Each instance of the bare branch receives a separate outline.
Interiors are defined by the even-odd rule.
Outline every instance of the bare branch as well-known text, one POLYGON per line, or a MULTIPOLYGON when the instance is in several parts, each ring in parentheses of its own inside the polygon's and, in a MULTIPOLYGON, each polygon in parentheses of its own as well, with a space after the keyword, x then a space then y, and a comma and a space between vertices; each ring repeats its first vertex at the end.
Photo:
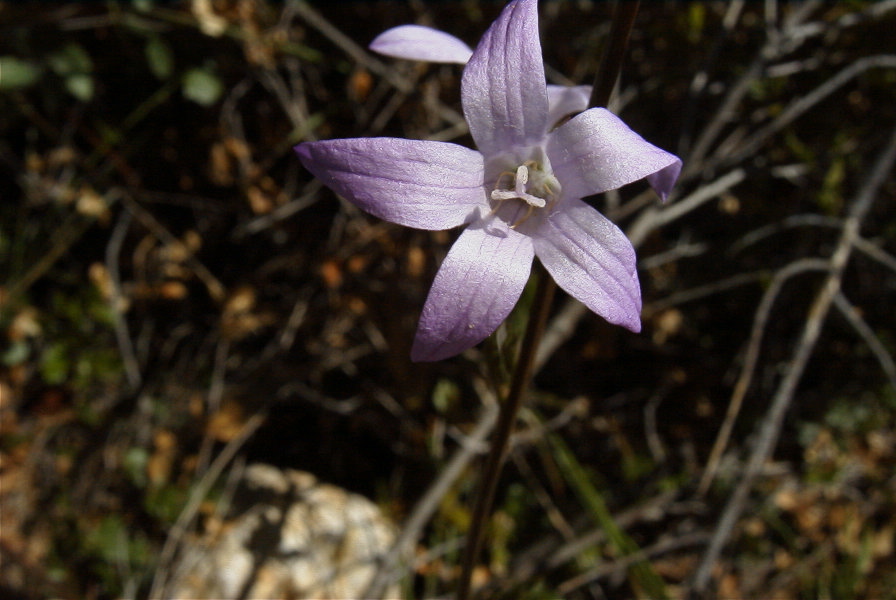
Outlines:
POLYGON ((834 297, 834 305, 853 327, 877 359, 882 369, 888 378, 892 387, 896 390, 896 365, 892 357, 871 328, 862 318, 859 312, 840 291, 834 297))
POLYGON ((727 445, 732 430, 751 382, 759 357, 761 344, 768 324, 771 311, 777 298, 785 283, 797 275, 814 271, 826 271, 829 267, 828 261, 821 259, 802 259, 793 262, 778 271, 763 296, 755 313, 751 335, 741 373, 735 385, 722 426, 717 436, 699 484, 697 494, 701 496, 706 493, 715 475, 722 455, 727 445))
POLYGON ((746 173, 744 169, 737 168, 710 183, 705 185, 679 201, 661 208, 653 207, 644 212, 626 232, 635 247, 640 246, 649 233, 658 228, 681 217, 733 187, 745 179, 746 173))
POLYGON ((159 567, 156 571, 148 597, 152 599, 163 598, 169 594, 165 587, 170 583, 165 579, 180 544, 190 525, 196 517, 202 504, 212 487, 228 464, 233 460, 239 450, 264 422, 267 417, 266 413, 257 413, 246 422, 235 437, 229 441, 200 479, 191 489, 191 493, 186 505, 171 528, 165 543, 159 555, 159 567))
MULTIPOLYGON (((890 54, 865 57, 857 60, 842 70, 809 93, 799 97, 790 104, 786 109, 769 124, 752 134, 737 151, 727 155, 721 155, 718 164, 732 164, 740 161, 756 152, 770 137, 791 123, 820 102, 854 78, 868 70, 876 68, 896 68, 896 55, 890 54)), ((715 166, 711 161, 709 166, 715 166)))
POLYGON ((142 380, 142 375, 128 328, 125 315, 126 303, 122 293, 119 263, 119 254, 132 218, 131 212, 126 209, 121 213, 107 245, 105 255, 106 268, 109 279, 109 302, 113 319, 113 326, 126 377, 129 385, 132 390, 139 388, 142 380))
POLYGON ((843 273, 854 246, 863 220, 870 208, 879 188, 890 173, 896 160, 896 128, 894 128, 887 146, 879 156, 852 206, 844 225, 840 239, 829 261, 829 273, 823 286, 810 307, 804 329, 787 372, 780 383, 767 413, 760 425, 758 438, 745 471, 727 503, 714 533, 708 549, 704 555, 694 577, 693 592, 701 595, 705 593, 715 564, 744 508, 749 493, 755 480, 776 444, 785 414, 792 401, 794 393, 820 334, 823 324, 834 298, 840 290, 843 273))

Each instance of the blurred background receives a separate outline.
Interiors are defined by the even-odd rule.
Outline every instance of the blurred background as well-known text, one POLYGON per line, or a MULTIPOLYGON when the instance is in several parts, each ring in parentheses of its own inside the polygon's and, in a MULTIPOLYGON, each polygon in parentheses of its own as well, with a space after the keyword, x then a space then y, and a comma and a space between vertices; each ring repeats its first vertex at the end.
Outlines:
MULTIPOLYGON (((408 351, 427 290, 456 232, 418 232, 378 221, 338 198, 304 171, 290 148, 302 140, 383 135, 471 144, 459 103, 460 67, 387 59, 365 49, 378 32, 407 22, 439 27, 474 45, 502 7, 501 2, 332 2, 209 0, 173 3, 139 0, 82 3, 0 2, 0 592, 5 598, 445 597, 453 588, 482 446, 507 380, 507 359, 494 341, 438 364, 411 364, 408 351)), ((645 2, 641 8, 612 108, 643 138, 682 157, 685 168, 673 198, 663 207, 643 182, 600 198, 600 208, 630 234, 639 254, 644 330, 638 335, 609 325, 560 293, 539 359, 539 370, 504 473, 477 583, 484 598, 896 598, 896 463, 896 183, 884 155, 896 126, 896 2, 767 2, 645 2)), ((608 33, 612 3, 554 0, 540 3, 543 50, 550 83, 590 84, 608 33)), ((513 342, 525 315, 515 313, 498 337, 513 342)))

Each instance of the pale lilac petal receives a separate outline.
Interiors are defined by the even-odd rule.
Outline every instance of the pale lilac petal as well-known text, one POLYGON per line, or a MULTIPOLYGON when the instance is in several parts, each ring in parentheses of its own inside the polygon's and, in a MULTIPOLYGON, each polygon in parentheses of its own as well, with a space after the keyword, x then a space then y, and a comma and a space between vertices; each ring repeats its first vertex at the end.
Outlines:
POLYGON ((547 144, 547 153, 555 174, 562 182, 564 196, 579 198, 617 188, 647 177, 663 199, 667 196, 681 169, 681 162, 679 158, 647 142, 632 130, 619 118, 604 108, 592 108, 575 117, 550 134, 547 144))
POLYGON ((679 159, 666 167, 647 177, 647 181, 659 196, 662 201, 666 201, 682 169, 682 162, 679 159))
POLYGON ((542 222, 534 238, 536 255, 560 287, 611 323, 625 327, 635 332, 640 331, 641 294, 636 269, 636 258, 633 246, 620 229, 593 208, 575 198, 565 198, 557 209, 542 222))
POLYGON ((445 32, 428 27, 416 25, 403 25, 388 30, 382 33, 371 42, 370 49, 384 55, 411 60, 444 63, 466 64, 472 54, 472 49, 461 40, 445 32))
POLYGON ((295 147, 302 164, 328 187, 370 214, 391 222, 420 229, 443 230, 471 221, 477 214, 477 207, 487 207, 487 200, 483 185, 483 159, 480 153, 462 146, 443 142, 410 140, 395 138, 354 138, 301 143, 295 147))
POLYGON ((548 84, 547 91, 549 105, 548 126, 553 127, 564 117, 581 113, 588 108, 592 87, 587 85, 577 86, 563 86, 548 84))
POLYGON ((537 0, 515 0, 507 5, 501 14, 484 35, 463 72, 461 88, 464 113, 477 146, 484 155, 491 156, 517 148, 534 145, 542 140, 548 127, 547 119, 548 105, 543 62, 539 38, 537 0))
POLYGON ((532 238, 510 229, 500 219, 488 218, 473 224, 464 231, 452 247, 440 268, 425 303, 411 354, 413 361, 436 361, 455 355, 479 343, 495 331, 508 315, 518 300, 529 277, 533 256, 532 238))

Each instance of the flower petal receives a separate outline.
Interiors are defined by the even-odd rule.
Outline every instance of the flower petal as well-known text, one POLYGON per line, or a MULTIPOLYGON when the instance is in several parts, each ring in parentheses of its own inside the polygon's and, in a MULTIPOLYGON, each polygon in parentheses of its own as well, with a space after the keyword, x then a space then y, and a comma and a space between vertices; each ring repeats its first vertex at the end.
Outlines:
POLYGON ((308 142, 297 145, 295 150, 304 166, 330 188, 370 214, 391 222, 420 229, 439 230, 451 228, 472 220, 478 214, 477 207, 488 207, 483 184, 483 159, 481 153, 452 143, 391 138, 356 138, 308 142))
POLYGON ((663 200, 667 196, 681 169, 681 162, 679 158, 645 141, 614 114, 603 108, 592 108, 575 117, 557 129, 548 138, 547 151, 554 172, 562 184, 564 196, 580 198, 614 189, 646 177, 663 200))
POLYGON ((647 181, 659 196, 662 202, 666 201, 682 169, 682 163, 680 159, 647 177, 647 181))
POLYGON ((481 152, 488 157, 519 147, 531 146, 542 141, 547 130, 547 116, 548 106, 543 62, 539 38, 537 0, 515 0, 508 4, 484 35, 463 72, 461 87, 464 113, 469 125, 471 134, 481 152))
POLYGON ((533 237, 536 255, 561 288, 611 323, 625 327, 635 332, 640 331, 641 296, 637 273, 635 252, 631 243, 619 228, 593 208, 580 200, 566 198, 542 223, 533 237))
POLYGON ((436 361, 455 355, 477 344, 497 329, 508 315, 518 300, 529 277, 533 255, 532 239, 508 228, 501 220, 492 217, 478 221, 464 230, 449 252, 437 274, 424 306, 411 353, 413 361, 436 361))
POLYGON ((587 85, 577 86, 564 86, 548 84, 547 89, 549 107, 548 126, 553 127, 566 116, 581 113, 587 109, 593 87, 587 85))
POLYGON ((442 31, 428 27, 416 25, 404 25, 389 29, 378 36, 370 43, 370 49, 384 55, 412 60, 446 63, 466 64, 472 54, 471 48, 465 43, 456 37, 442 31))

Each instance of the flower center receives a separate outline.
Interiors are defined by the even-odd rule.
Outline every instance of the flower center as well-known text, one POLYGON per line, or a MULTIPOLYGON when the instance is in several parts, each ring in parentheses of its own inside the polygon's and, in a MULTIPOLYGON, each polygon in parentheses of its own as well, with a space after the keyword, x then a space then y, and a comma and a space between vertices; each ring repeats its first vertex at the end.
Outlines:
POLYGON ((554 175, 543 152, 539 152, 538 160, 528 160, 517 166, 515 171, 507 170, 501 172, 495 182, 495 187, 490 195, 491 199, 496 202, 493 209, 496 213, 503 203, 508 200, 520 200, 525 204, 526 212, 512 224, 510 228, 515 228, 532 216, 535 208, 544 208, 556 200, 561 190, 560 183, 554 175))

